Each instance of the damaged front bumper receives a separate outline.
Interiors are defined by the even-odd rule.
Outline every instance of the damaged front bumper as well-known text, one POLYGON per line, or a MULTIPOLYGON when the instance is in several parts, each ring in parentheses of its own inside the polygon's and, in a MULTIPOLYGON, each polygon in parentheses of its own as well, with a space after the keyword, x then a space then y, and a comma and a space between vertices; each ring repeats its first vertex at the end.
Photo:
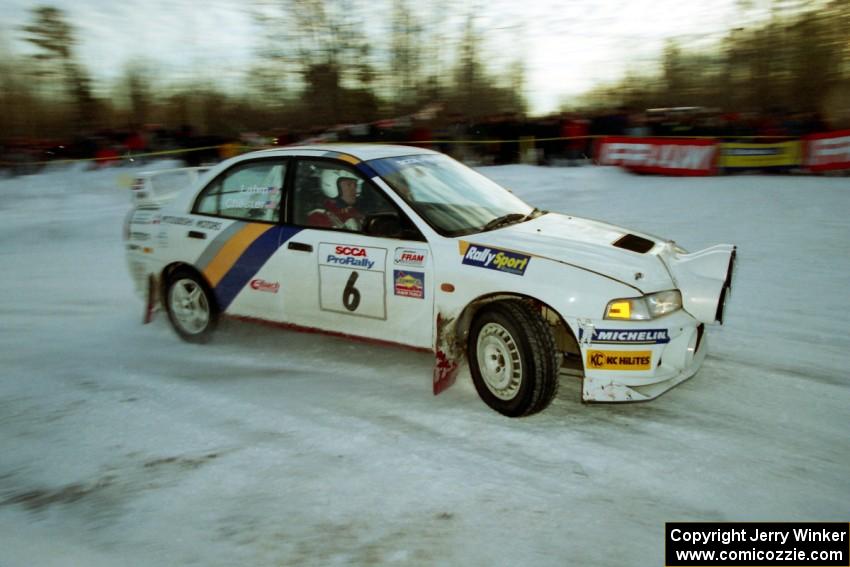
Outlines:
POLYGON ((706 324, 723 322, 726 304, 731 292, 735 268, 737 251, 734 245, 719 245, 691 254, 683 253, 670 243, 661 256, 683 298, 683 309, 656 320, 638 323, 628 322, 616 329, 612 321, 603 321, 585 331, 581 346, 585 369, 582 397, 585 402, 615 402, 644 401, 653 399, 696 374, 702 364, 707 352, 706 324))
MULTIPOLYGON (((679 313, 669 317, 665 327, 650 329, 638 329, 628 331, 640 337, 642 332, 647 335, 662 336, 667 342, 649 345, 634 343, 624 344, 620 343, 612 344, 594 342, 582 347, 585 370, 581 399, 586 402, 614 402, 647 401, 655 398, 694 375, 699 370, 707 351, 707 341, 704 326, 685 313, 679 313)), ((606 337, 604 328, 596 331, 596 336, 606 337)))

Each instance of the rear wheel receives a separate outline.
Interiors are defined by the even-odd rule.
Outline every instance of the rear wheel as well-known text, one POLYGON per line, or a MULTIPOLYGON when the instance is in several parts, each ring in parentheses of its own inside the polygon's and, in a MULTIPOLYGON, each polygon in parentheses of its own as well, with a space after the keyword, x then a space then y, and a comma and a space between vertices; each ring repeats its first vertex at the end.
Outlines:
POLYGON ((483 401, 496 411, 510 417, 530 415, 545 409, 556 395, 558 386, 559 359, 553 335, 548 325, 533 308, 530 304, 519 300, 509 300, 491 304, 482 310, 475 319, 471 328, 468 341, 469 362, 474 385, 483 401))
POLYGON ((199 275, 190 270, 180 269, 169 277, 166 295, 166 304, 168 315, 172 325, 179 336, 188 342, 201 343, 208 342, 217 324, 218 312, 213 295, 206 284, 199 275))

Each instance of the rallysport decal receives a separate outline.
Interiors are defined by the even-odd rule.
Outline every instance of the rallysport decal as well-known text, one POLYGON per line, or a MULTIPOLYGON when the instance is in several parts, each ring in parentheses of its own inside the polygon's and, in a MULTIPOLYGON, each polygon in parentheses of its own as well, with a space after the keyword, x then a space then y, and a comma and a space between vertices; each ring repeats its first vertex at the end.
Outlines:
MULTIPOLYGON (((590 342, 600 344, 665 344, 670 342, 667 329, 644 329, 640 330, 616 329, 594 329, 590 342)), ((584 329, 579 328, 579 340, 583 339, 584 329)))
POLYGON ((651 366, 651 351, 619 351, 587 350, 586 367, 595 370, 616 370, 637 371, 650 370, 651 366))
POLYGON ((198 265, 213 288, 220 310, 226 310, 238 294, 256 275, 278 248, 299 232, 300 228, 237 222, 230 226, 211 242, 198 261, 198 265))
POLYGON ((424 299, 425 281, 425 274, 420 272, 405 271, 399 270, 394 270, 394 294, 398 296, 424 299))
POLYGON ((462 264, 469 265, 498 271, 523 276, 530 260, 531 256, 524 254, 491 247, 461 242, 459 247, 463 256, 462 264))

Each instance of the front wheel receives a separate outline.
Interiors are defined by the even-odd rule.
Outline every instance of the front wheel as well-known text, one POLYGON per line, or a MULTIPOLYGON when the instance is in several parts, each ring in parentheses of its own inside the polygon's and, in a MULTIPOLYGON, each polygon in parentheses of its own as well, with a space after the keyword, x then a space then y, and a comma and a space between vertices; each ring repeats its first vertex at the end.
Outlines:
POLYGON ((549 326, 528 303, 516 299, 494 303, 484 308, 475 319, 471 328, 468 341, 469 363, 474 385, 482 400, 495 410, 509 417, 518 417, 534 414, 546 408, 557 394, 559 366, 555 342, 549 326))
POLYGON ((169 318, 174 329, 181 338, 189 342, 200 343, 208 342, 217 323, 218 311, 211 293, 205 282, 195 273, 190 270, 181 269, 177 271, 169 278, 166 296, 166 305, 169 318))

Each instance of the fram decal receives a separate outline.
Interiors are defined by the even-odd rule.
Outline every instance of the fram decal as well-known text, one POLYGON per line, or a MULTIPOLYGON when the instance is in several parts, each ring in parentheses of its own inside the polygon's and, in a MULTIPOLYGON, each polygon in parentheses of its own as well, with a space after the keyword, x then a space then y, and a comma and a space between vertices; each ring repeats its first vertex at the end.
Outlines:
POLYGON ((409 297, 422 299, 424 298, 425 274, 420 272, 394 270, 394 294, 397 296, 409 297))
POLYGON ((588 350, 587 355, 586 364, 588 368, 598 370, 623 370, 634 371, 649 370, 651 366, 651 351, 616 351, 588 350))
POLYGON ((396 248, 395 252, 394 263, 398 265, 414 267, 424 267, 427 254, 427 250, 423 249, 396 248))
POLYGON ((250 281, 250 288, 254 290, 259 291, 271 293, 278 293, 280 286, 279 282, 269 282, 265 280, 261 279, 254 279, 250 281))
MULTIPOLYGON (((591 341, 592 343, 611 344, 665 344, 670 342, 667 329, 652 329, 634 330, 612 329, 594 329, 591 341)), ((583 329, 580 329, 580 340, 584 333, 583 329)))
POLYGON ((488 247, 472 244, 470 244, 464 255, 462 263, 465 264, 499 271, 523 276, 531 257, 524 254, 488 247))

